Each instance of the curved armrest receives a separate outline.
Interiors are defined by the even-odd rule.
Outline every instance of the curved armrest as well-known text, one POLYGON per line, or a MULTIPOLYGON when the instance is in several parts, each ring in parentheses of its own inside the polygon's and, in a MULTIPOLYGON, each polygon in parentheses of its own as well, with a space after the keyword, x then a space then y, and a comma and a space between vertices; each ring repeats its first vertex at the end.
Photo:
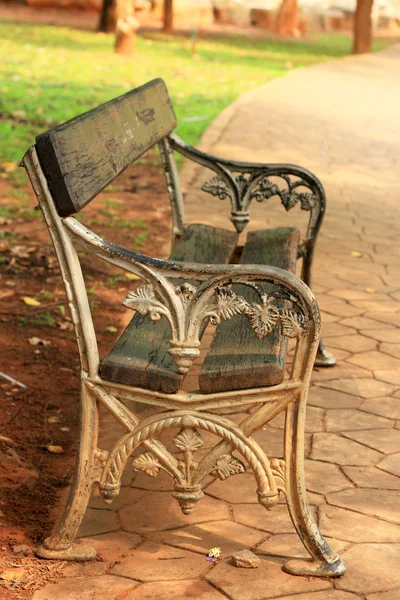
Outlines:
POLYGON ((149 314, 153 320, 158 320, 163 314, 169 320, 172 331, 172 343, 179 346, 179 353, 185 348, 185 356, 194 357, 193 349, 198 347, 199 333, 202 322, 207 319, 216 324, 222 319, 228 319, 237 314, 242 313, 248 315, 252 323, 260 319, 267 323, 266 334, 271 330, 273 325, 279 321, 289 337, 299 337, 305 332, 312 341, 318 341, 320 333, 320 317, 316 300, 307 285, 292 273, 276 267, 255 265, 212 265, 181 262, 154 258, 131 251, 105 240, 71 217, 62 220, 68 230, 79 243, 99 257, 144 279, 147 283, 128 295, 124 304, 144 314, 149 314), (232 291, 229 286, 235 283, 249 285, 259 293, 260 305, 249 305, 232 291), (267 297, 258 283, 267 282, 278 286, 280 290, 279 298, 292 302, 294 309, 279 309, 274 302, 275 298, 267 297), (177 278, 202 282, 196 287, 190 283, 179 284, 177 278), (268 331, 268 321, 272 325, 268 331))

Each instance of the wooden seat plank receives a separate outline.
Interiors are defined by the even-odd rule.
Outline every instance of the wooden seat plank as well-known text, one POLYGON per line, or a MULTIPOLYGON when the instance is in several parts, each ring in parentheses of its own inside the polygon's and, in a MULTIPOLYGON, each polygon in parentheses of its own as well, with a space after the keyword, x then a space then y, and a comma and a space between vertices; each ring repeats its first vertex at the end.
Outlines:
MULTIPOLYGON (((284 376, 284 364, 287 341, 279 332, 278 327, 260 341, 250 327, 248 318, 243 315, 237 315, 230 320, 222 322, 218 327, 209 351, 202 366, 199 378, 199 388, 204 393, 211 393, 256 387, 276 385, 282 381, 284 376)), ((275 266, 294 272, 296 264, 299 239, 299 231, 292 227, 249 232, 240 262, 244 264, 261 264, 275 266)), ((236 294, 243 296, 250 303, 259 303, 259 297, 256 291, 244 285, 238 284, 232 287, 236 294)), ((263 284, 263 289, 271 296, 278 287, 268 284, 263 284)))
MULTIPOLYGON (((176 364, 168 353, 171 333, 168 321, 164 317, 159 321, 151 321, 149 317, 135 314, 131 321, 111 351, 101 364, 100 371, 101 376, 107 380, 168 393, 175 393, 179 388, 183 380, 184 376, 178 372, 176 364)), ((172 251, 170 259, 179 261, 216 264, 227 264, 234 252, 238 238, 237 233, 204 225, 190 225, 172 251)), ((177 286, 182 281, 176 280, 177 286)))

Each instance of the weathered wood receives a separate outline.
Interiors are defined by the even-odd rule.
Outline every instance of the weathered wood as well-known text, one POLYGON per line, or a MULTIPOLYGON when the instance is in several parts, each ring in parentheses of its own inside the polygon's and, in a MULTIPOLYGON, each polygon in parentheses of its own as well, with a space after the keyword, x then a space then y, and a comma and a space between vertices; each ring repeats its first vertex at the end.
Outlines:
MULTIPOLYGON (((109 354, 103 361, 100 368, 100 374, 104 379, 121 383, 168 393, 176 393, 181 384, 184 376, 178 373, 177 366, 169 354, 169 341, 171 337, 170 327, 167 320, 163 318, 159 321, 151 321, 149 317, 136 314, 109 354)), ((228 263, 234 252, 237 240, 237 233, 204 225, 190 225, 172 251, 170 258, 179 261, 216 264, 228 263)))
POLYGON ((176 120, 165 83, 160 79, 156 79, 61 125, 36 137, 36 147, 39 159, 59 214, 65 216, 78 212, 131 163, 174 129, 176 120))
MULTIPOLYGON (((286 344, 286 338, 280 335, 278 327, 260 341, 249 326, 248 318, 243 315, 238 315, 228 321, 224 321, 218 326, 209 352, 202 366, 199 378, 200 391, 208 393, 275 385, 283 381, 286 344)), ((262 264, 275 266, 291 271, 295 270, 299 237, 299 230, 290 228, 280 228, 249 233, 241 259, 241 264, 262 264)), ((244 285, 236 285, 233 290, 250 302, 260 303, 257 292, 244 285)), ((271 285, 262 285, 269 296, 279 289, 271 285)))

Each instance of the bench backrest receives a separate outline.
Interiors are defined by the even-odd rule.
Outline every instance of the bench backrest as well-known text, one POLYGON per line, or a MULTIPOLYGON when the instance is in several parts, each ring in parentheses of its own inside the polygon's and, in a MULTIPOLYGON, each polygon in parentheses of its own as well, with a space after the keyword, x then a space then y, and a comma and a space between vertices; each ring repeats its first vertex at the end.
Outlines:
POLYGON ((130 164, 173 130, 176 126, 176 120, 166 86, 162 79, 156 79, 148 83, 58 126, 36 137, 37 154, 58 212, 62 216, 67 216, 78 212, 130 164))

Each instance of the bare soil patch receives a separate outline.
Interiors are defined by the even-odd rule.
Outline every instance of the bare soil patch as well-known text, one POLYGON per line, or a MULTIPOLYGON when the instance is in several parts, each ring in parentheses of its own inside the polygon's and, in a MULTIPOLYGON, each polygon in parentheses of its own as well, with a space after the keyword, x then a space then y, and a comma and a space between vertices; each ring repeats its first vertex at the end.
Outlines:
MULTIPOLYGON (((24 600, 45 583, 61 576, 63 564, 35 559, 34 549, 52 529, 63 494, 67 493, 72 476, 77 445, 79 385, 79 363, 76 345, 58 266, 47 230, 39 212, 37 218, 18 197, 29 194, 30 209, 37 203, 28 183, 16 192, 5 178, 0 178, 0 209, 9 216, 0 217, 0 347, 2 351, 0 371, 24 384, 25 389, 0 377, 0 578, 0 598, 24 600), (26 297, 41 303, 35 306, 26 303, 26 297), (62 452, 52 453, 51 446, 61 446, 62 452)), ((154 153, 148 153, 140 163, 128 169, 104 192, 83 211, 83 223, 106 238, 130 249, 155 256, 167 255, 171 220, 164 176, 154 153)), ((130 318, 130 313, 120 305, 127 291, 138 284, 113 267, 82 254, 86 282, 98 333, 101 357, 107 353, 130 318)))

